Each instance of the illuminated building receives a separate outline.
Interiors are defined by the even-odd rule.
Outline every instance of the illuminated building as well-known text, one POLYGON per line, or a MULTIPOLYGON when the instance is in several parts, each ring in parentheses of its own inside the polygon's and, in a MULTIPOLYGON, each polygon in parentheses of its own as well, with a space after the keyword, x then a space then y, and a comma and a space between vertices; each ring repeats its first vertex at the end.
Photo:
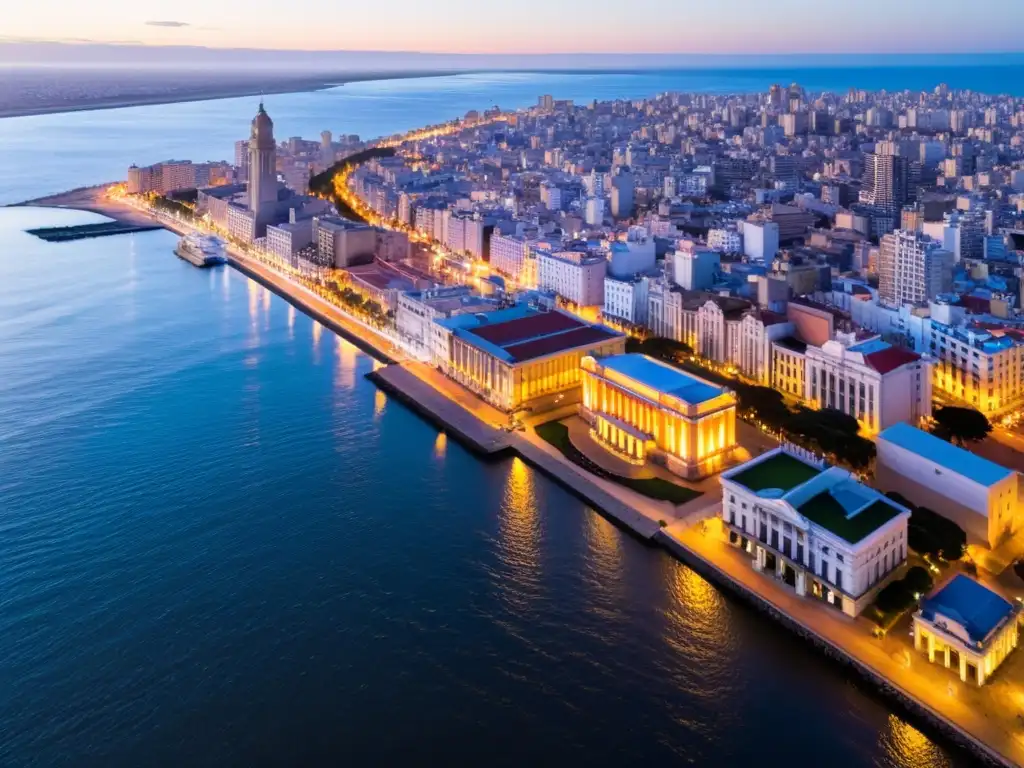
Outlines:
POLYGON ((1020 527, 1020 510, 1018 494, 1018 473, 987 460, 908 424, 900 423, 890 427, 878 435, 875 483, 881 489, 900 493, 915 504, 933 509, 956 523, 967 533, 969 542, 994 547, 1020 527))
POLYGON ((771 384, 772 388, 786 395, 802 400, 806 390, 806 344, 792 336, 787 336, 771 343, 772 360, 771 365, 771 384))
POLYGON ((709 475, 731 462, 736 448, 736 396, 734 392, 688 374, 647 356, 638 354, 623 354, 604 358, 586 357, 582 360, 583 376, 583 407, 580 414, 591 426, 594 437, 613 452, 634 463, 643 463, 648 460, 663 464, 673 473, 691 480, 709 475))
POLYGON ((528 407, 537 412, 579 401, 581 373, 580 360, 587 355, 612 355, 624 352, 625 336, 604 327, 591 325, 562 311, 541 312, 522 305, 489 313, 466 314, 434 321, 435 331, 433 346, 434 362, 449 376, 500 409, 510 411, 528 407))
POLYGON ((728 529, 730 543, 752 556, 754 570, 770 572, 794 588, 798 595, 815 597, 854 617, 875 600, 877 593, 894 578, 906 560, 909 511, 876 491, 857 482, 849 472, 814 461, 799 450, 784 446, 721 474, 723 493, 722 518, 728 529))
POLYGON ((743 376, 761 385, 771 385, 773 356, 772 345, 774 341, 793 335, 794 325, 783 315, 755 308, 747 311, 737 325, 732 330, 738 341, 738 353, 732 361, 743 376))
POLYGON ((579 306, 602 306, 604 302, 604 280, 607 269, 607 260, 603 254, 594 254, 584 250, 560 251, 554 252, 542 249, 537 252, 538 286, 541 290, 552 291, 567 300, 579 306))
POLYGON ((267 224, 272 222, 277 212, 278 194, 278 186, 276 166, 276 145, 273 133, 273 122, 267 114, 261 100, 257 114, 252 121, 249 148, 249 209, 253 214, 255 237, 263 236, 267 224))
POLYGON ((836 409, 856 418, 865 432, 875 434, 893 424, 904 421, 915 423, 931 415, 932 397, 931 360, 908 350, 891 345, 877 337, 860 342, 854 334, 839 333, 836 338, 819 347, 809 346, 806 351, 806 400, 811 407, 836 409))
POLYGON ((447 286, 399 294, 395 313, 396 329, 403 347, 420 359, 427 360, 431 358, 433 320, 441 318, 446 318, 469 313, 477 313, 497 309, 497 301, 477 295, 469 286, 447 286))
POLYGON ((921 608, 913 617, 914 649, 924 652, 931 663, 943 663, 946 668, 958 669, 961 681, 983 685, 1019 642, 1018 618, 1021 608, 1020 604, 1014 604, 964 574, 958 574, 941 589, 923 602, 921 608))
POLYGON ((947 307, 949 324, 938 322, 933 304, 933 315, 929 330, 924 339, 925 347, 938 360, 934 370, 934 386, 938 390, 968 404, 987 415, 995 414, 1021 405, 1024 401, 1024 334, 1014 329, 1002 329, 964 323, 963 308, 947 307))

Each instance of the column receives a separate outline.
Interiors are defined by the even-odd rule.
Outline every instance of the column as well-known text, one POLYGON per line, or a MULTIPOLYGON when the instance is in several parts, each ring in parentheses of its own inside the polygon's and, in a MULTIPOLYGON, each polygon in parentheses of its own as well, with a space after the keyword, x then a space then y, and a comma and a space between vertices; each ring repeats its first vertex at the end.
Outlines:
POLYGON ((967 682, 967 660, 965 654, 961 653, 959 654, 960 672, 960 678, 962 682, 967 682))
POLYGON ((756 571, 761 572, 763 571, 765 563, 765 551, 761 546, 757 546, 755 550, 755 558, 753 562, 753 566, 756 571))
POLYGON ((986 673, 984 668, 985 666, 985 660, 986 659, 982 658, 977 665, 977 685, 980 686, 984 685, 986 673))
POLYGON ((935 659, 935 638, 933 634, 929 634, 927 639, 928 641, 927 647, 928 659, 930 663, 934 663, 935 659))
POLYGON ((795 590, 797 595, 803 597, 806 593, 806 572, 801 569, 797 571, 795 590))
POLYGON ((923 640, 920 628, 920 625, 916 622, 914 622, 914 647, 916 651, 922 651, 923 640))
POLYGON ((948 669, 951 663, 951 657, 950 648, 947 643, 944 647, 944 666, 948 669))

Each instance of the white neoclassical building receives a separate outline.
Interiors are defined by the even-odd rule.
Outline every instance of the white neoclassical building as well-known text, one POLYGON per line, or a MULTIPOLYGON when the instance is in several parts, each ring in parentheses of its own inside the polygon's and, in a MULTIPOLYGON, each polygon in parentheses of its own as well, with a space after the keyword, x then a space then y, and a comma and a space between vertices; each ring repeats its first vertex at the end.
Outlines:
POLYGON ((958 574, 942 588, 923 602, 921 608, 913 617, 914 642, 916 650, 925 652, 931 663, 943 663, 946 668, 958 669, 961 681, 983 685, 1019 642, 1018 616, 1021 610, 1020 604, 1011 603, 978 582, 963 574, 958 574))
POLYGON ((729 542, 751 556, 755 570, 770 573, 794 587, 797 594, 815 597, 852 616, 859 615, 874 599, 878 591, 900 572, 907 556, 907 523, 911 512, 874 490, 857 482, 849 472, 811 460, 800 451, 784 446, 721 474, 723 493, 722 518, 729 533, 729 542))

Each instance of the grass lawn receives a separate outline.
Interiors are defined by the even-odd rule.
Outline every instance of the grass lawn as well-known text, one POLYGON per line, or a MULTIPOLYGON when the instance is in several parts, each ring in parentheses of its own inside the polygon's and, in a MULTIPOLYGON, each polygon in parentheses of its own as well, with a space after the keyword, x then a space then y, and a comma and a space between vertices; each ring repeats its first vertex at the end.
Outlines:
POLYGON ((605 470, 588 459, 572 445, 567 427, 559 421, 551 421, 536 427, 537 434, 557 449, 568 459, 581 468, 599 477, 619 484, 652 499, 670 502, 677 505, 686 503, 700 496, 702 493, 657 477, 641 479, 619 476, 605 470))

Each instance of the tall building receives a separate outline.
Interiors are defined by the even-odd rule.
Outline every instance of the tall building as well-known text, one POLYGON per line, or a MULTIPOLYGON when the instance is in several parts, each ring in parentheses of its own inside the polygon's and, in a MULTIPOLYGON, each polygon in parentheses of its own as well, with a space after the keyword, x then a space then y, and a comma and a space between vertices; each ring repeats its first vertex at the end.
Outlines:
POLYGON ((939 243, 928 236, 905 230, 898 230, 882 237, 879 258, 879 298, 888 305, 897 306, 922 304, 951 289, 954 255, 939 243))
POLYGON ((611 202, 611 212, 614 218, 626 218, 632 216, 634 208, 634 178, 632 172, 627 168, 620 167, 612 179, 611 202))
POLYGON ((895 224, 904 205, 912 200, 910 164, 908 157, 892 154, 866 154, 865 165, 860 198, 861 202, 878 208, 891 215, 895 224))
POLYGON ((249 146, 249 209, 253 215, 257 237, 262 235, 269 220, 275 215, 278 196, 278 187, 276 167, 276 145, 273 133, 273 124, 261 100, 258 112, 252 122, 249 146))

